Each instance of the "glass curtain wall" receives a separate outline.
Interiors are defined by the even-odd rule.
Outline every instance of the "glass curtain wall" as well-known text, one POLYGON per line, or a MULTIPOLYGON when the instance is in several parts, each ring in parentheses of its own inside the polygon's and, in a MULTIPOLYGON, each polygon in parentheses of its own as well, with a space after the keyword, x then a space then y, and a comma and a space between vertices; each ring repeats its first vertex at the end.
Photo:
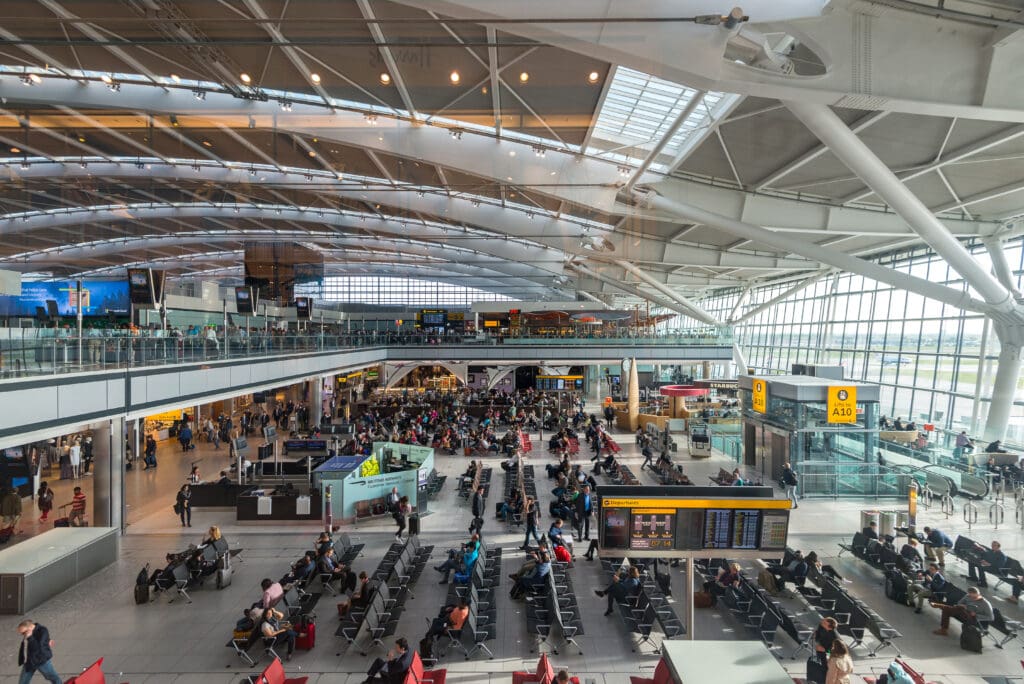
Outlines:
POLYGON ((297 286, 296 293, 314 296, 325 301, 362 303, 376 305, 467 308, 475 301, 517 301, 512 297, 458 284, 430 280, 381 276, 330 276, 323 279, 322 284, 297 286))
MULTIPOLYGON (((822 279, 735 328, 735 336, 747 357, 747 363, 759 372, 788 372, 794 363, 844 366, 846 377, 881 384, 880 414, 935 425, 941 429, 979 434, 986 419, 1000 343, 982 315, 962 310, 858 275, 843 273, 822 279)), ((960 289, 966 285, 944 260, 924 248, 889 256, 879 261, 894 270, 960 289)), ((1005 441, 1024 446, 1024 377, 1020 379, 1005 441)), ((728 316, 742 291, 719 291, 702 302, 707 310, 722 319, 728 316)), ((743 309, 747 311, 792 287, 795 281, 756 288, 743 309)), ((1020 287, 1024 258, 1021 241, 1005 245, 1008 260, 1020 287)), ((988 253, 978 244, 969 248, 986 268, 990 267, 988 253)))

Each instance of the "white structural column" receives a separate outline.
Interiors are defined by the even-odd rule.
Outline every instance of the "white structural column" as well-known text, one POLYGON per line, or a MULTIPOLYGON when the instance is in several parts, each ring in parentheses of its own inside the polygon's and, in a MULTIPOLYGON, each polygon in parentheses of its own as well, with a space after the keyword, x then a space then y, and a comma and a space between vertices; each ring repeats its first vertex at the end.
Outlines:
POLYGON ((983 434, 983 439, 990 441, 1003 438, 1008 424, 1022 366, 1024 346, 1024 325, 1003 323, 993 319, 993 328, 1000 342, 1000 351, 992 388, 991 400, 983 434))
POLYGON ((123 417, 103 421, 92 426, 94 470, 93 485, 93 525, 120 528, 123 532, 126 521, 124 513, 125 507, 124 482, 123 477, 125 470, 125 421, 123 417))
POLYGON ((1015 312, 1017 307, 1010 293, 987 271, 978 263, 957 239, 939 222, 931 211, 896 176, 873 152, 827 105, 796 101, 785 101, 786 107, 826 145, 847 166, 858 176, 968 282, 992 308, 993 312, 1008 313, 1015 312))

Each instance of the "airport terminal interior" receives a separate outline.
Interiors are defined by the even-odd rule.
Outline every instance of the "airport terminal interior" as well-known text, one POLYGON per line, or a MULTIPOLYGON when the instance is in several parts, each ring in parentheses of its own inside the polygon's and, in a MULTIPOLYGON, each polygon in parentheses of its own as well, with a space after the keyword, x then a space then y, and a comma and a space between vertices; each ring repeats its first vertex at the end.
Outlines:
POLYGON ((0 23, 0 682, 128 683, 659 684, 1005 684, 1024 681, 1024 106, 1024 3, 1019 0, 749 0, 740 7, 684 0, 4 0, 0 23))

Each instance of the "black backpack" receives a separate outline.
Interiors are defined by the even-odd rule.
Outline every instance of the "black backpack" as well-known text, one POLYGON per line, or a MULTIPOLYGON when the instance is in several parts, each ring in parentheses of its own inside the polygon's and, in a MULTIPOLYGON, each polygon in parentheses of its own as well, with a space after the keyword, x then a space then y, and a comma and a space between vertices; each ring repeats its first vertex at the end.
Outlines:
POLYGON ((978 626, 970 624, 963 624, 960 640, 960 645, 963 650, 971 651, 977 653, 981 653, 983 649, 983 637, 981 629, 978 626))

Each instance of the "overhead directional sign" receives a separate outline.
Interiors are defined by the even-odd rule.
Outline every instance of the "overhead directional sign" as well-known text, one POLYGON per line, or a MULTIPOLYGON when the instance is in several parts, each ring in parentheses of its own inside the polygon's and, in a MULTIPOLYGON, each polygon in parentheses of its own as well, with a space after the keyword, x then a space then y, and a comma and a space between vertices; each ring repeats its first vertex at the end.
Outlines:
POLYGON ((830 386, 828 390, 827 405, 827 422, 832 423, 855 423, 857 419, 856 404, 856 386, 830 386))

